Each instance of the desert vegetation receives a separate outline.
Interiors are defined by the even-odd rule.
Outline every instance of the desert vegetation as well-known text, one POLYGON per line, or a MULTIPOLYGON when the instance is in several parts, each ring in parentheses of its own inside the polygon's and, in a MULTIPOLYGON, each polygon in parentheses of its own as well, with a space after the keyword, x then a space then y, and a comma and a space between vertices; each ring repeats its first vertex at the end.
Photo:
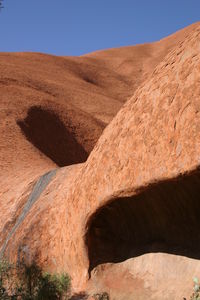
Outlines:
MULTIPOLYGON (((197 277, 196 276, 193 280, 194 284, 194 289, 193 287, 194 291, 192 295, 191 294, 190 300, 200 300, 200 286, 199 281, 197 277)), ((183 299, 186 300, 186 298, 183 299)))
MULTIPOLYGON (((32 265, 28 266, 23 263, 17 264, 12 264, 5 260, 0 260, 0 299, 3 300, 71 300, 75 299, 84 300, 88 299, 89 295, 86 292, 72 295, 71 290, 71 280, 70 276, 66 273, 57 274, 52 274, 47 272, 43 272, 37 264, 33 263, 32 265)), ((110 300, 109 295, 105 292, 101 293, 93 294, 92 299, 99 300, 110 300)))
POLYGON ((0 262, 0 299, 5 300, 10 300, 8 299, 17 300, 39 300, 54 299, 63 300, 69 299, 70 295, 71 280, 69 275, 67 273, 55 274, 51 274, 43 271, 35 264, 28 266, 22 263, 18 265, 10 264, 5 259, 0 262))

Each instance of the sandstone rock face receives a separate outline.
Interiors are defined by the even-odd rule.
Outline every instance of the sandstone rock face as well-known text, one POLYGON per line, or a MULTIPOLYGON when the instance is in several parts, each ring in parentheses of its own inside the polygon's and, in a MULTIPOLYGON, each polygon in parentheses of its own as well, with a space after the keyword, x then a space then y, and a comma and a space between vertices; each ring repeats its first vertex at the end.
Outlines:
POLYGON ((135 299, 139 300, 148 299, 162 299, 166 300, 177 299, 183 299, 192 294, 192 279, 194 275, 199 275, 199 264, 198 260, 182 256, 174 255, 167 253, 149 253, 144 255, 130 259, 120 263, 101 265, 93 270, 91 279, 89 283, 88 289, 91 294, 96 294, 94 293, 105 291, 109 294, 111 299, 130 300, 135 299))
MULTIPOLYGON (((103 289, 111 294, 111 299, 162 299, 180 299, 187 296, 191 290, 193 276, 200 276, 200 237, 199 232, 200 220, 199 216, 200 192, 200 139, 199 135, 200 123, 200 24, 195 24, 177 36, 177 45, 168 38, 162 41, 173 46, 166 57, 161 59, 159 64, 146 60, 149 69, 155 67, 152 73, 144 73, 137 83, 138 87, 133 96, 124 105, 106 128, 85 163, 55 169, 43 176, 36 180, 36 174, 40 174, 42 168, 35 167, 33 172, 23 174, 25 181, 16 187, 16 195, 10 199, 10 210, 4 202, 2 206, 0 254, 5 255, 11 260, 25 259, 28 263, 34 260, 50 271, 68 271, 72 277, 74 290, 79 291, 87 288, 92 294, 103 289)), ((122 71, 132 76, 133 72, 127 61, 122 62, 124 48, 118 58, 108 60, 114 49, 102 57, 105 64, 116 71, 122 63, 122 71)), ((25 132, 33 122, 33 107, 26 118, 18 117, 19 127, 25 132)), ((80 162, 86 159, 82 144, 70 136, 70 140, 80 157, 84 157, 80 162)), ((87 60, 99 64, 101 52, 83 57, 87 60)), ((38 108, 40 116, 47 114, 51 121, 56 115, 48 109, 38 108)), ((50 165, 47 159, 42 165, 46 172, 50 165)), ((95 116, 95 121, 108 122, 95 116)), ((45 143, 51 154, 55 152, 45 143)), ((4 197, 12 192, 4 190, 4 197)))
POLYGON ((113 118, 126 100, 131 97, 138 86, 163 58, 169 51, 173 49, 180 40, 184 39, 190 30, 197 25, 194 25, 156 43, 101 51, 80 57, 61 57, 36 53, 0 53, 0 115, 2 122, 0 129, 0 169, 3 174, 1 181, 7 176, 11 176, 15 168, 15 176, 22 177, 24 173, 30 173, 30 165, 32 166, 33 178, 57 166, 64 166, 85 161, 105 127, 113 118))

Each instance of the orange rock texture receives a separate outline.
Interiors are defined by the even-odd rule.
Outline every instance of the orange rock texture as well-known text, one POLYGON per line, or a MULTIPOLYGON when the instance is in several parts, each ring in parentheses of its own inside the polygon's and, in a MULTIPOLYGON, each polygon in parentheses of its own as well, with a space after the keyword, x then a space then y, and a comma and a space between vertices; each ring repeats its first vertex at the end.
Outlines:
POLYGON ((5 256, 12 261, 23 259, 28 263, 36 262, 49 271, 68 271, 72 277, 73 289, 79 291, 86 289, 92 294, 103 290, 110 294, 111 299, 180 299, 189 295, 192 289, 192 276, 200 276, 200 237, 199 233, 200 221, 199 215, 200 193, 200 139, 199 135, 200 123, 200 24, 197 23, 167 38, 152 44, 101 51, 77 58, 55 57, 46 55, 21 53, 0 55, 1 115, 3 122, 1 129, 1 166, 0 255, 5 256))

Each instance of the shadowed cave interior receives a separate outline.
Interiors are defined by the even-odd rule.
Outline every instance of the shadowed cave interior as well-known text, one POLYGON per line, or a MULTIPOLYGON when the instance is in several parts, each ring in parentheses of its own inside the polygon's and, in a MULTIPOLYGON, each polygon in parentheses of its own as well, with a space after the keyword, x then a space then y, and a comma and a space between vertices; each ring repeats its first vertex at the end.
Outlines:
POLYGON ((154 184, 141 191, 136 196, 115 199, 98 209, 90 218, 87 225, 86 238, 86 244, 88 249, 89 263, 89 272, 99 264, 111 262, 117 263, 146 253, 157 252, 162 252, 190 257, 200 259, 200 169, 189 174, 181 176, 172 180, 165 181, 154 184))
POLYGON ((64 123, 60 120, 59 116, 52 111, 43 108, 39 106, 34 106, 29 109, 27 116, 24 120, 18 120, 17 123, 20 127, 23 133, 30 142, 43 153, 53 161, 60 167, 74 164, 79 163, 86 161, 88 154, 85 150, 81 144, 79 144, 74 133, 68 129, 64 123))

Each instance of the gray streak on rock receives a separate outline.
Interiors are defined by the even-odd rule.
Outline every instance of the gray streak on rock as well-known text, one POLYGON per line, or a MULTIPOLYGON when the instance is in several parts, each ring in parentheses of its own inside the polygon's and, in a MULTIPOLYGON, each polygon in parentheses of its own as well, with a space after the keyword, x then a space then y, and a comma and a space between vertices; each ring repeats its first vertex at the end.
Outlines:
POLYGON ((53 170, 48 172, 41 176, 36 183, 30 195, 29 196, 27 201, 20 215, 17 219, 15 224, 8 234, 8 235, 1 249, 0 254, 0 258, 2 258, 6 249, 8 243, 13 235, 24 220, 31 209, 34 203, 38 200, 40 196, 47 186, 51 181, 54 176, 55 176, 57 169, 55 169, 53 170))

